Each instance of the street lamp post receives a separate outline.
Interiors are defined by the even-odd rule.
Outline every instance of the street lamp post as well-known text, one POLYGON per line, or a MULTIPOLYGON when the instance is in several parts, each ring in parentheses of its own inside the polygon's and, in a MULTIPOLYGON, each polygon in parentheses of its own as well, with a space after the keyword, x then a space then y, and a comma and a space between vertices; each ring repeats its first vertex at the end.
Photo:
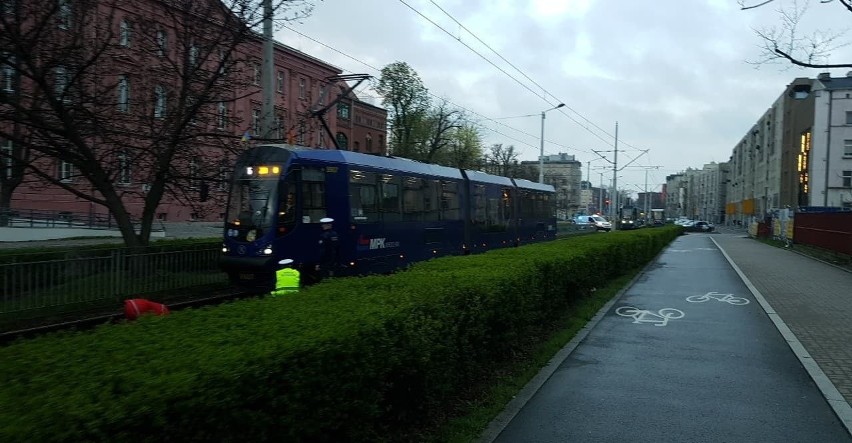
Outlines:
POLYGON ((544 160, 544 137, 545 117, 545 113, 551 110, 563 107, 565 103, 561 103, 556 106, 552 108, 545 110, 541 112, 541 130, 540 153, 540 164, 539 179, 539 183, 544 183, 544 176, 543 172, 544 160))

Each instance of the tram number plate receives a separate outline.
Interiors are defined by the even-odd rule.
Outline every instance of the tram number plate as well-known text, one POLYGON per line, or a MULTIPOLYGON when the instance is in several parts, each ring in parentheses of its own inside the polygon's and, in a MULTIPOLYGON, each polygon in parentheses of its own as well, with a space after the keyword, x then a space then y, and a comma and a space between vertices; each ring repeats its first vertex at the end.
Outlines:
POLYGON ((241 280, 252 280, 256 277, 255 276, 254 274, 246 273, 242 273, 238 275, 241 280))

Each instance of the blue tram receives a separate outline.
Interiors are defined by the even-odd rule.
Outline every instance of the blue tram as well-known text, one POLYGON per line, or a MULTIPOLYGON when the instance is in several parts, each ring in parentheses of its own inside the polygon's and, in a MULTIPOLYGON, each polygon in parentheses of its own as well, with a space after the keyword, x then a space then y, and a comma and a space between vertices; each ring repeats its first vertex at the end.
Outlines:
POLYGON ((242 153, 237 160, 225 216, 223 252, 219 263, 232 282, 245 287, 267 288, 272 284, 277 262, 285 258, 294 259, 294 266, 309 277, 321 257, 319 242, 321 231, 320 218, 334 218, 333 228, 339 235, 339 266, 335 275, 350 275, 391 272, 410 263, 444 255, 459 255, 556 238, 556 224, 553 186, 408 160, 336 150, 321 150, 281 144, 257 146, 242 153))

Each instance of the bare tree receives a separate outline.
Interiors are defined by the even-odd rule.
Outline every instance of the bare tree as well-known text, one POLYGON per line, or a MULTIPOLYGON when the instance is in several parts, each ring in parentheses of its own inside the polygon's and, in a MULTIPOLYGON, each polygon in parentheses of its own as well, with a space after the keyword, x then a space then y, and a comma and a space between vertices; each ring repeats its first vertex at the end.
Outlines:
MULTIPOLYGON (((742 10, 754 10, 764 8, 771 4, 778 4, 777 12, 780 23, 773 27, 754 30, 761 40, 762 53, 756 64, 782 62, 809 68, 852 68, 852 63, 832 63, 831 58, 833 52, 848 45, 849 41, 842 41, 846 31, 834 31, 823 29, 818 29, 808 34, 803 28, 803 19, 809 10, 810 4, 808 0, 793 0, 788 3, 781 0, 737 0, 742 10)), ((820 5, 840 6, 847 13, 852 13, 852 0, 819 0, 820 5)))
POLYGON ((437 153, 446 149, 453 139, 457 129, 461 128, 465 118, 463 113, 459 110, 451 109, 446 101, 442 101, 437 107, 433 108, 428 112, 428 116, 423 121, 423 125, 424 137, 421 149, 421 155, 426 162, 434 162, 437 153))
MULTIPOLYGON (((0 137, 16 146, 4 159, 11 159, 20 174, 58 187, 86 201, 105 207, 120 229, 126 246, 147 245, 158 208, 166 197, 200 211, 223 205, 204 201, 224 194, 208 192, 220 179, 235 150, 240 149, 239 137, 234 135, 240 122, 233 112, 234 101, 259 91, 259 61, 252 56, 261 41, 256 30, 263 18, 262 0, 146 0, 129 5, 119 0, 87 0, 40 2, 30 0, 5 3, 0 15, 0 66, 14 78, 14 92, 0 95, 0 137), (137 234, 132 214, 141 213, 137 234), (133 201, 141 201, 140 208, 132 207, 133 201)), ((298 18, 310 12, 310 1, 275 0, 273 7, 279 17, 298 18)), ((9 200, 0 200, 0 207, 8 207, 9 200)), ((6 197, 6 180, 0 198, 6 197)))
POLYGON ((490 148, 490 153, 486 154, 487 172, 494 174, 508 177, 512 176, 513 169, 517 168, 519 154, 515 151, 515 147, 512 145, 505 147, 501 144, 493 144, 490 148))

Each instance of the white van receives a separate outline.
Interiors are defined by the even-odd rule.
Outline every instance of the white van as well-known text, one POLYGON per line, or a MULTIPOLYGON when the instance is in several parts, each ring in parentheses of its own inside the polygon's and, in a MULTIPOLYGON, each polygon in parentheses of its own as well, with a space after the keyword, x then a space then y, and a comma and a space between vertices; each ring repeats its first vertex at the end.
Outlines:
POLYGON ((594 228, 599 231, 605 231, 609 232, 612 228, 611 223, 604 218, 600 216, 596 215, 586 216, 588 215, 575 216, 575 224, 582 226, 587 226, 590 228, 594 228))

